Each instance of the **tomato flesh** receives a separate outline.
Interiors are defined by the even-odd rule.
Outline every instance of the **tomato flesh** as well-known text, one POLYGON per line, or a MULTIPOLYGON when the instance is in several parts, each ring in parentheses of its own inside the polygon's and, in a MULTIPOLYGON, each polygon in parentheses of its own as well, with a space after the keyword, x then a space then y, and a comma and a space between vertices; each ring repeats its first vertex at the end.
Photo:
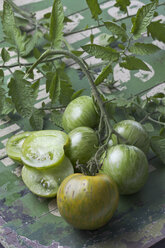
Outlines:
POLYGON ((10 138, 8 140, 6 146, 6 151, 8 156, 15 161, 20 162, 22 162, 21 157, 21 149, 24 142, 27 137, 33 133, 35 132, 25 132, 18 134, 14 135, 10 138))
POLYGON ((76 228, 80 229, 93 230, 98 228, 106 224, 110 220, 114 213, 118 205, 118 190, 115 183, 109 176, 102 174, 98 174, 95 176, 88 176, 78 173, 74 173, 76 174, 71 175, 64 179, 64 180, 60 186, 57 195, 57 203, 59 211, 62 217, 70 224, 76 228))
POLYGON ((40 131, 36 132, 28 137, 27 138, 23 144, 22 149, 22 154, 21 159, 25 165, 41 169, 57 166, 61 163, 64 158, 64 147, 68 142, 69 140, 68 135, 61 131, 55 130, 48 130, 44 131, 40 131))
POLYGON ((60 164, 58 167, 46 169, 44 170, 39 170, 35 168, 29 167, 24 165, 23 169, 22 170, 22 178, 24 182, 31 192, 39 196, 44 197, 52 197, 56 196, 59 186, 64 179, 66 177, 73 173, 74 173, 73 167, 71 163, 67 157, 64 157, 64 159, 60 164))

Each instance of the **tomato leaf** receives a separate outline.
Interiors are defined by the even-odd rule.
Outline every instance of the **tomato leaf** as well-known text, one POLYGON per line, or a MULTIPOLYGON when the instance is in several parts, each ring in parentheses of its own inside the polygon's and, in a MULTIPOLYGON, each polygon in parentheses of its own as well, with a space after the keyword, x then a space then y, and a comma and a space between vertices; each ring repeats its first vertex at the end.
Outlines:
POLYGON ((141 55, 151 54, 161 50, 160 48, 153 44, 139 43, 135 43, 134 45, 130 47, 129 51, 134 54, 141 55))
POLYGON ((108 78, 106 77, 108 77, 111 72, 112 74, 112 70, 111 63, 109 64, 105 67, 103 69, 99 75, 96 79, 94 83, 96 84, 94 85, 99 85, 101 83, 106 79, 108 78))
POLYGON ((142 69, 140 70, 150 71, 149 67, 141 60, 133 56, 128 56, 124 58, 125 61, 120 63, 120 66, 130 70, 138 70, 142 69))
POLYGON ((41 110, 34 108, 33 111, 31 118, 30 116, 30 120, 29 120, 31 125, 34 130, 42 130, 43 128, 43 123, 44 123, 43 119, 45 115, 44 111, 42 110, 41 110))
POLYGON ((27 56, 34 48, 41 34, 39 34, 41 33, 37 31, 31 36, 29 36, 31 37, 27 39, 25 45, 25 50, 22 54, 22 56, 27 56))
POLYGON ((11 96, 13 102, 18 113, 22 115, 24 117, 30 117, 33 111, 33 105, 35 101, 34 91, 32 87, 31 88, 31 83, 30 83, 24 79, 23 80, 24 74, 22 71, 18 71, 18 70, 13 73, 13 79, 12 77, 8 85, 9 89, 9 96, 11 96))
POLYGON ((49 95, 52 102, 53 103, 54 103, 59 99, 60 93, 60 79, 57 73, 55 73, 51 82, 49 90, 49 95))
POLYGON ((81 96, 81 95, 84 91, 86 89, 81 89, 77 91, 73 93, 73 94, 71 98, 71 100, 73 100, 78 97, 81 96))
POLYGON ((120 26, 117 24, 113 22, 104 22, 106 28, 113 34, 118 36, 122 38, 122 37, 126 39, 128 38, 127 34, 125 29, 124 29, 120 26))
POLYGON ((151 147, 152 149, 155 153, 161 160, 164 164, 165 162, 165 151, 164 153, 165 149, 165 137, 159 136, 153 136, 151 139, 151 147))
POLYGON ((95 18, 93 19, 98 20, 98 16, 102 13, 102 11, 99 5, 98 0, 86 0, 86 2, 91 12, 92 16, 92 18, 95 18))
POLYGON ((63 35, 62 30, 63 32, 63 27, 64 17, 63 6, 61 2, 61 0, 54 0, 51 16, 50 20, 50 28, 49 33, 50 31, 50 36, 52 44, 53 47, 56 48, 60 47, 61 43, 61 42, 63 35))
POLYGON ((60 80, 60 87, 61 87, 60 91, 59 102, 63 105, 67 105, 71 100, 72 96, 74 92, 73 88, 72 90, 72 86, 69 82, 69 81, 64 80, 60 80))
POLYGON ((97 45, 93 44, 89 44, 89 45, 82 46, 82 49, 91 55, 106 61, 117 61, 119 57, 119 53, 114 49, 113 49, 110 47, 104 47, 97 45))
POLYGON ((1 55, 2 59, 4 63, 9 61, 10 59, 10 55, 8 51, 4 48, 2 48, 1 55))
POLYGON ((127 12, 127 8, 130 4, 130 0, 116 0, 116 2, 115 6, 120 8, 121 11, 126 12, 127 12))
POLYGON ((5 91, 0 85, 0 113, 2 113, 5 99, 5 91))
POLYGON ((51 120, 53 123, 54 124, 59 127, 61 128, 62 126, 62 114, 63 116, 62 112, 61 112, 57 110, 53 110, 51 113, 51 120))
POLYGON ((156 22, 151 22, 149 26, 147 28, 149 34, 151 34, 152 38, 155 39, 159 40, 160 41, 165 42, 165 23, 161 23, 158 21, 156 22))
POLYGON ((22 35, 20 29, 16 26, 14 14, 12 10, 12 7, 5 1, 4 0, 3 11, 2 19, 3 33, 4 31, 6 41, 13 45, 14 45, 15 49, 21 54, 24 52, 25 46, 25 35, 22 35))
POLYGON ((143 32, 144 33, 147 29, 147 26, 151 23, 155 10, 157 6, 157 1, 153 1, 155 2, 145 5, 139 9, 137 13, 135 18, 132 19, 132 25, 133 23, 132 29, 131 31, 134 36, 135 39, 139 38, 143 32))

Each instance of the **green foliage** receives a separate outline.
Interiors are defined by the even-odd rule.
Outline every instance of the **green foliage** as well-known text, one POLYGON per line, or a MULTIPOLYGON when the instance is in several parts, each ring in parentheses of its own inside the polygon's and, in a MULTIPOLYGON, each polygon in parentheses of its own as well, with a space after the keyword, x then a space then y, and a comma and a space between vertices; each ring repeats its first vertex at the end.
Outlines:
POLYGON ((25 35, 22 35, 20 30, 16 25, 13 10, 12 12, 12 7, 5 1, 4 0, 3 11, 2 21, 3 29, 3 33, 4 31, 6 41, 13 45, 18 52, 20 54, 24 53, 25 47, 25 35))
POLYGON ((34 91, 31 85, 27 80, 23 79, 24 75, 25 74, 21 71, 18 71, 18 70, 14 72, 13 76, 10 80, 9 85, 8 83, 9 91, 9 96, 11 96, 13 102, 18 113, 24 117, 30 117, 33 111, 33 105, 35 101, 35 96, 34 91))
POLYGON ((165 165, 165 151, 164 153, 165 149, 165 138, 161 136, 153 136, 151 139, 151 147, 152 149, 155 153, 161 160, 165 165))
POLYGON ((34 108, 33 111, 33 112, 30 118, 30 123, 33 129, 36 130, 42 130, 43 128, 43 123, 44 123, 43 119, 45 115, 44 111, 39 109, 34 108))
POLYGON ((102 13, 102 11, 98 3, 98 0, 86 0, 86 2, 91 12, 92 16, 92 18, 95 18, 93 19, 98 20, 98 16, 102 13))
POLYGON ((59 48, 61 45, 61 43, 63 35, 62 33, 63 29, 64 15, 63 10, 63 6, 61 2, 61 0, 54 0, 51 16, 50 21, 50 37, 52 45, 55 49, 59 48))
POLYGON ((51 113, 51 120, 53 123, 54 124, 58 127, 60 127, 61 129, 62 125, 62 112, 58 110, 53 110, 51 113))
POLYGON ((130 52, 137 55, 145 55, 154 53, 160 51, 161 49, 155 45, 148 43, 150 44, 142 43, 136 43, 132 45, 129 49, 130 52))
POLYGON ((150 71, 149 67, 140 59, 133 56, 128 56, 124 58, 124 62, 122 62, 121 61, 120 66, 125 68, 129 70, 137 70, 142 69, 140 70, 150 71))
POLYGON ((142 33, 146 32, 148 26, 151 22, 157 5, 157 1, 154 1, 154 2, 143 6, 143 7, 138 10, 136 17, 132 19, 132 25, 133 23, 132 29, 131 31, 134 36, 135 40, 136 39, 140 37, 142 33))
POLYGON ((150 33, 153 39, 156 39, 160 41, 165 42, 165 25, 164 23, 160 23, 159 21, 155 22, 151 22, 147 29, 149 35, 150 33))
POLYGON ((94 83, 96 84, 94 85, 99 85, 101 83, 106 79, 108 78, 106 77, 108 77, 111 72, 112 74, 112 68, 111 63, 109 64, 105 67, 103 69, 99 75, 96 79, 94 83))
POLYGON ((6 49, 4 48, 2 48, 1 55, 2 59, 4 63, 8 62, 10 59, 10 55, 6 49))
POLYGON ((130 0, 116 0, 115 6, 120 8, 121 11, 126 12, 127 12, 127 8, 130 4, 130 0))
POLYGON ((114 49, 113 49, 110 47, 103 47, 98 45, 92 44, 90 45, 88 45, 82 46, 83 50, 85 51, 91 55, 106 61, 117 61, 119 57, 119 53, 114 49))
POLYGON ((109 22, 111 21, 107 22, 104 22, 105 27, 113 34, 118 36, 118 37, 122 39, 122 41, 126 41, 128 37, 125 29, 117 24, 113 22, 109 22))

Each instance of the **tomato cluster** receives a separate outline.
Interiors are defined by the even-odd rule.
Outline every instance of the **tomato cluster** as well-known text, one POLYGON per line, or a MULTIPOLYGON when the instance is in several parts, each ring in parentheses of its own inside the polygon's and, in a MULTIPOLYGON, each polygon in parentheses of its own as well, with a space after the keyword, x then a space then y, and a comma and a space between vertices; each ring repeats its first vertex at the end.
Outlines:
POLYGON ((118 205, 119 194, 132 194, 140 190, 146 182, 148 174, 148 162, 146 156, 149 146, 149 139, 148 135, 140 123, 130 120, 125 120, 118 123, 113 127, 118 142, 115 144, 113 137, 106 150, 101 156, 102 165, 101 169, 97 171, 96 175, 85 175, 79 170, 81 164, 86 165, 89 160, 94 157, 100 145, 97 133, 94 128, 98 126, 99 120, 92 98, 88 96, 81 96, 72 101, 66 108, 63 115, 62 123, 65 132, 54 130, 48 130, 32 132, 26 132, 14 136, 10 138, 7 144, 7 150, 8 156, 17 161, 23 163, 22 178, 27 187, 35 194, 45 197, 53 197, 57 195, 57 202, 59 211, 61 215, 65 220, 76 228, 92 230, 100 227, 106 224, 112 217, 118 205))

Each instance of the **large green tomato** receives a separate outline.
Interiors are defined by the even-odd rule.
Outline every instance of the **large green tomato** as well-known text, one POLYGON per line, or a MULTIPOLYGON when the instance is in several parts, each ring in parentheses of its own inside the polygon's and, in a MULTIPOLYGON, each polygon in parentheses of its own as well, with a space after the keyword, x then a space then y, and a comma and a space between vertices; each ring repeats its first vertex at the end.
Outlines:
POLYGON ((69 138, 67 134, 61 131, 57 130, 42 130, 44 131, 40 131, 34 132, 34 133, 27 137, 22 146, 21 154, 22 153, 21 159, 24 164, 31 167, 40 169, 51 168, 49 167, 59 166, 62 161, 64 158, 64 146, 69 142, 69 138))
POLYGON ((66 132, 70 132, 72 130, 77 127, 84 126, 91 127, 91 128, 95 127, 98 123, 98 116, 95 110, 94 104, 92 98, 88 96, 80 96, 69 103, 65 110, 63 115, 62 122, 63 127, 66 132))
POLYGON ((70 175, 74 173, 73 167, 71 163, 67 157, 64 157, 63 161, 60 164, 60 165, 53 168, 48 168, 41 170, 39 170, 35 168, 29 167, 24 165, 23 169, 22 170, 22 178, 24 182, 29 189, 30 191, 39 196, 44 197, 52 197, 56 196, 59 186, 64 179, 65 178, 70 175))
MULTIPOLYGON (((116 131, 127 140, 128 144, 131 145, 135 146, 139 148, 145 153, 147 153, 149 148, 150 143, 149 136, 148 134, 140 123, 136 121, 132 120, 124 120, 120 122, 116 124, 115 123, 114 130, 116 131)), ((119 141, 120 144, 124 142, 123 141, 121 138, 119 141)))
POLYGON ((68 145, 66 146, 65 153, 69 158, 75 167, 77 160, 80 164, 84 164, 96 153, 98 146, 98 138, 95 131, 92 129, 88 127, 79 127, 74 129, 68 134, 70 140, 68 145))
POLYGON ((142 188, 146 181, 148 176, 148 170, 149 168, 147 159, 145 154, 138 148, 134 146, 125 145, 123 144, 119 144, 121 145, 112 146, 112 147, 108 149, 106 157, 104 158, 103 163, 101 170, 104 173, 112 177, 113 179, 116 183, 118 187, 120 195, 121 194, 132 194, 138 191, 142 188))
POLYGON ((117 187, 114 181, 108 176, 100 173, 95 176, 88 176, 78 173, 76 173, 71 175, 64 179, 58 190, 57 195, 57 203, 59 211, 62 217, 70 224, 74 227, 80 229, 93 230, 103 226, 110 220, 114 213, 118 205, 118 192, 117 187))

